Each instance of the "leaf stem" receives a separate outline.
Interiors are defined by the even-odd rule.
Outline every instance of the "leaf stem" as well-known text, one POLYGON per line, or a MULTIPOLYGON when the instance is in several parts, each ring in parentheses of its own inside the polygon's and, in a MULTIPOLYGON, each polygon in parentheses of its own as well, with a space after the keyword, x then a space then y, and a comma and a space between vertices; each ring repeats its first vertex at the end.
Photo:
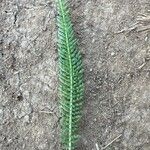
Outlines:
POLYGON ((72 62, 70 49, 69 44, 68 34, 66 24, 65 13, 63 7, 64 9, 62 2, 62 0, 59 0, 59 2, 62 14, 64 27, 65 27, 65 36, 67 48, 68 56, 69 63, 69 67, 70 83, 70 100, 69 115, 69 134, 68 132, 69 136, 69 140, 68 147, 69 145, 68 149, 69 148, 68 150, 72 150, 72 112, 73 106, 72 108, 73 102, 73 73, 72 68, 73 70, 72 66, 72 62))

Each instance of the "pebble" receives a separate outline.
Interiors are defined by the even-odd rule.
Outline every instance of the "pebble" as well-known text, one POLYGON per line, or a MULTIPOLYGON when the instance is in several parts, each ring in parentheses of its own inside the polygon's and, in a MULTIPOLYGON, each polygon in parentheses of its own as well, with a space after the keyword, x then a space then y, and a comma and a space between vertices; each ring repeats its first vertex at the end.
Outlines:
POLYGON ((94 70, 91 68, 90 71, 91 72, 94 70))
POLYGON ((113 52, 112 51, 111 56, 115 56, 115 53, 113 52))

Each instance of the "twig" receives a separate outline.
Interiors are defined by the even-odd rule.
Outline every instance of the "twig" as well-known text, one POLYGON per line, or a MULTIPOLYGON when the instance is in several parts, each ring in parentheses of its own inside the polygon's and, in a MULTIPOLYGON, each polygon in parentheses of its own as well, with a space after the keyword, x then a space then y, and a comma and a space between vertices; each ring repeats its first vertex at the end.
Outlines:
POLYGON ((55 112, 51 111, 44 111, 42 110, 38 112, 48 114, 53 114, 55 112))
POLYGON ((141 32, 145 31, 150 30, 150 25, 146 26, 142 26, 141 28, 137 29, 137 32, 141 32))
POLYGON ((146 64, 146 62, 145 62, 140 66, 138 68, 140 71, 146 64))
POLYGON ((98 144, 96 142, 95 147, 96 145, 96 150, 100 150, 98 144))
POLYGON ((137 29, 137 26, 136 25, 130 28, 126 28, 121 30, 117 32, 114 33, 116 34, 120 34, 125 32, 129 32, 128 33, 132 31, 137 29))
POLYGON ((108 144, 104 147, 101 149, 103 150, 107 148, 109 146, 119 138, 123 135, 121 134, 118 136, 108 144))

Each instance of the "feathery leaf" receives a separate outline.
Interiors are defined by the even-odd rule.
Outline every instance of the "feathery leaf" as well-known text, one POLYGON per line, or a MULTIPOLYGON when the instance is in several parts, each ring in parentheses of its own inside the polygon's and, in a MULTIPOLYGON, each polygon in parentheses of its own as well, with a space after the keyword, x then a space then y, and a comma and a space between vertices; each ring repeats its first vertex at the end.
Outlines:
POLYGON ((79 122, 81 117, 81 113, 83 101, 83 68, 82 64, 81 55, 77 47, 77 41, 74 35, 74 33, 73 26, 71 22, 71 18, 69 13, 68 2, 67 0, 57 0, 57 8, 58 14, 57 18, 58 32, 58 39, 57 46, 58 44, 59 65, 59 80, 60 84, 59 87, 59 94, 61 110, 61 131, 62 129, 61 137, 63 149, 68 150, 74 150, 76 146, 76 143, 78 140, 79 135, 78 134, 79 122))

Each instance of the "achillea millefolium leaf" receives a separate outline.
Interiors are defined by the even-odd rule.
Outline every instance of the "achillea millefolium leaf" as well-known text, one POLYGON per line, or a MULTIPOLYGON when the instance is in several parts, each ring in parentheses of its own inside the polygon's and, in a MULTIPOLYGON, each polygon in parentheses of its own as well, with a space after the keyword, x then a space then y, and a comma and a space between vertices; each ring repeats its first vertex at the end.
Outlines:
POLYGON ((59 63, 59 94, 60 102, 61 118, 62 116, 61 123, 61 138, 62 146, 64 150, 74 150, 79 136, 78 137, 79 122, 81 117, 81 113, 83 101, 83 69, 81 55, 79 49, 78 51, 77 41, 74 34, 73 26, 71 22, 71 18, 69 12, 68 4, 67 0, 56 0, 57 2, 57 10, 58 14, 57 18, 58 34, 58 39, 57 43, 58 47, 59 63))

